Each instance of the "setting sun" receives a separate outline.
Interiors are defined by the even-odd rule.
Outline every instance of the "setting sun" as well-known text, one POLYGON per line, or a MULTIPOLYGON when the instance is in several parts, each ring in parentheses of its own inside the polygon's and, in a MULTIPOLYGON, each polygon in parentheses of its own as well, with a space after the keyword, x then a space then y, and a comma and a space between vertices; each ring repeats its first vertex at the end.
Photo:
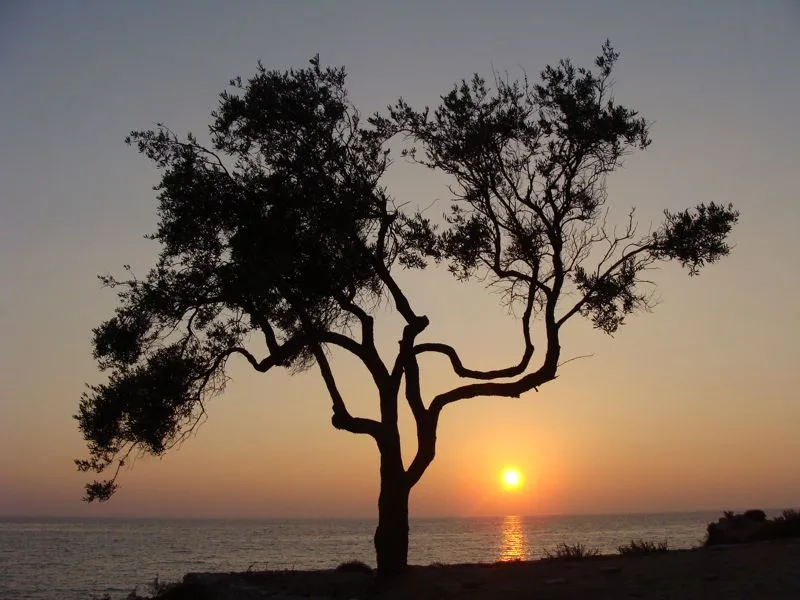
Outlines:
POLYGON ((522 484, 522 476, 518 470, 514 468, 505 468, 502 473, 501 480, 504 488, 508 490, 514 490, 520 488, 522 484))

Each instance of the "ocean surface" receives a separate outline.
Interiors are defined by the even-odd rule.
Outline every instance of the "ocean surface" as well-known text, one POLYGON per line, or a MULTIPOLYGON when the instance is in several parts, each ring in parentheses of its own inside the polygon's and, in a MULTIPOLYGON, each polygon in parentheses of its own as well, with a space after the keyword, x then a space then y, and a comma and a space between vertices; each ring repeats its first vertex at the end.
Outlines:
MULTIPOLYGON (((211 571, 243 571, 249 569, 307 569, 332 568, 345 561, 356 559, 374 566, 373 534, 376 523, 374 519, 330 520, 234 520, 114 519, 0 518, 0 600, 89 600, 109 595, 113 600, 122 599, 135 588, 144 595, 155 578, 162 582, 180 580, 186 572, 211 571)), ((688 548, 701 544, 707 524, 721 516, 719 512, 620 515, 421 519, 411 520, 410 562, 414 564, 478 562, 537 558, 560 543, 581 543, 609 554, 632 539, 667 540, 672 548, 688 548)))

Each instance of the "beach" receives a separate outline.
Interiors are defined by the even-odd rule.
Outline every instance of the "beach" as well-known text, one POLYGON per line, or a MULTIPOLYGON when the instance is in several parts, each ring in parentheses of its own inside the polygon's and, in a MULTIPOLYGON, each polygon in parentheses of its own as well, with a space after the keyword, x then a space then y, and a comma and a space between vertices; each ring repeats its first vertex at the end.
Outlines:
POLYGON ((552 559, 485 564, 413 566, 401 577, 381 586, 371 574, 330 571, 272 571, 225 574, 188 574, 182 583, 167 591, 162 597, 170 600, 201 598, 212 600, 246 600, 260 598, 291 600, 298 598, 373 598, 382 600, 458 598, 463 600, 516 599, 559 600, 636 598, 646 600, 741 599, 780 600, 800 597, 800 540, 794 539, 709 547, 638 556, 604 555, 576 560, 552 559))

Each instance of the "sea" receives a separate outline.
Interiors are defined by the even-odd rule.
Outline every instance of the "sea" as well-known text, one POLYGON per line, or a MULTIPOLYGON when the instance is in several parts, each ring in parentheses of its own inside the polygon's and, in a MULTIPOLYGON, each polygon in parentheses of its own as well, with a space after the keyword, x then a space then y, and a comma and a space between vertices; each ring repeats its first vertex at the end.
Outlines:
MULTIPOLYGON (((188 572, 196 572, 333 568, 344 561, 359 560, 374 566, 373 533, 376 519, 290 519, 238 520, 11 518, 0 518, 0 600, 59 600, 124 599, 133 589, 146 596, 155 581, 162 583, 180 580, 188 572)), ((411 519, 409 562, 413 564, 489 562, 538 559, 561 543, 580 544, 604 553, 616 553, 619 545, 638 539, 668 542, 671 548, 689 548, 702 544, 707 524, 721 516, 718 512, 585 516, 520 516, 411 519)))

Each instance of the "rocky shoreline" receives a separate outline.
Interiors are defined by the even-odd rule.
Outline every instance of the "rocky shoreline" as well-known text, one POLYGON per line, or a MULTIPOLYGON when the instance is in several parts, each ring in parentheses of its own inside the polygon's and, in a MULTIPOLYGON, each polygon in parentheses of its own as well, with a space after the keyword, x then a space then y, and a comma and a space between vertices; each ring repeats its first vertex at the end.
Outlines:
POLYGON ((318 599, 357 599, 396 600, 410 598, 424 600, 447 598, 473 600, 534 598, 538 600, 619 599, 635 598, 647 600, 741 599, 778 600, 800 598, 800 539, 786 539, 706 547, 639 556, 604 555, 573 560, 556 559, 488 564, 413 566, 400 578, 381 585, 371 573, 324 571, 275 571, 232 573, 193 573, 157 597, 161 600, 251 600, 268 598, 276 600, 318 599))

